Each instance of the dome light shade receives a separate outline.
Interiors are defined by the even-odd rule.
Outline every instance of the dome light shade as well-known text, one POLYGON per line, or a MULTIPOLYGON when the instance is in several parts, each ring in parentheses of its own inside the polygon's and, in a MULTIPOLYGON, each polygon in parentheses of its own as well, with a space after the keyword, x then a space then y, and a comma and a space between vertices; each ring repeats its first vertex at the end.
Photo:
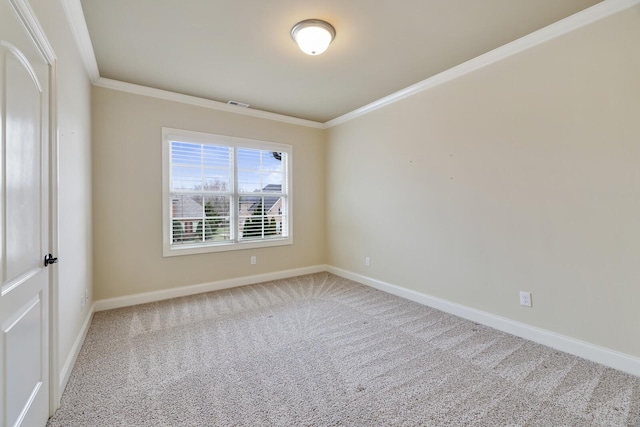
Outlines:
POLYGON ((330 24, 324 21, 315 19, 309 19, 298 23, 291 29, 291 35, 303 52, 309 55, 318 55, 324 52, 335 37, 336 33, 334 27, 330 24))

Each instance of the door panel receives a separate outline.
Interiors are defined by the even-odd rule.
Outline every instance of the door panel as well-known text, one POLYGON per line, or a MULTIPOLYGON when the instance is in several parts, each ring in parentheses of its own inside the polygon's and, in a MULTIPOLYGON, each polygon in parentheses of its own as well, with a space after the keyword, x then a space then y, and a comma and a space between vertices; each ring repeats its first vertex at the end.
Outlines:
POLYGON ((6 229, 6 267, 5 279, 11 280, 22 276, 39 266, 42 253, 41 231, 42 213, 40 188, 41 178, 41 143, 40 102, 41 92, 39 83, 30 75, 29 70, 16 56, 17 52, 13 52, 5 50, 5 77, 6 133, 5 150, 7 162, 5 164, 5 184, 6 188, 5 209, 6 221, 9 225, 6 229))
POLYGON ((49 145, 48 102, 49 66, 27 32, 9 0, 0 0, 0 382, 0 427, 31 426, 44 426, 49 414, 49 269, 44 269, 43 258, 48 251, 49 191, 48 179, 49 145))
POLYGON ((6 372, 7 404, 7 418, 11 426, 24 415, 26 415, 26 411, 37 397, 43 384, 43 375, 40 358, 41 350, 41 344, 39 328, 41 328, 42 302, 39 294, 14 313, 14 318, 9 319, 2 328, 4 344, 7 350, 6 355, 7 366, 13 367, 6 372))

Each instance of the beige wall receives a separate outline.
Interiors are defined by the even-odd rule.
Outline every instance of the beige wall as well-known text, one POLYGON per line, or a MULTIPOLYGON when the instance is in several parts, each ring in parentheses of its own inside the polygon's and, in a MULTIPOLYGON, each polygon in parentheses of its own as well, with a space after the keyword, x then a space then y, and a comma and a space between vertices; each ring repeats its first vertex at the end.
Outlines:
POLYGON ((327 263, 334 266, 639 357, 640 341, 634 339, 640 319, 637 303, 640 299, 640 128, 640 57, 632 40, 640 40, 640 7, 628 10, 437 87, 326 131, 265 120, 95 87, 92 104, 94 149, 93 154, 94 289, 97 300, 327 263), (163 258, 161 224, 161 130, 163 126, 292 144, 294 148, 294 246, 163 258), (519 290, 532 291, 534 308, 518 306, 519 290), (250 255, 258 256, 258 265, 250 266, 250 255), (371 256, 372 266, 364 267, 364 256, 371 256))
POLYGON ((640 323, 640 135, 640 7, 629 10, 372 113, 328 130, 326 169, 327 191, 327 258, 330 265, 640 357, 638 330, 640 323), (519 290, 532 291, 533 308, 519 307, 519 290), (372 265, 365 268, 364 257, 371 256, 372 265))
POLYGON ((319 265, 325 263, 324 194, 324 134, 321 130, 261 119, 106 89, 94 86, 92 104, 94 148, 93 152, 94 280, 96 299, 103 299, 291 269, 319 265), (161 146, 163 126, 168 127, 283 143, 293 145, 293 245, 247 250, 162 258, 161 146), (250 265, 251 255, 257 256, 257 265, 250 265))
POLYGON ((57 103, 59 146, 58 160, 59 178, 58 210, 59 218, 59 243, 57 255, 60 261, 57 265, 58 277, 59 341, 59 364, 60 370, 71 354, 72 348, 92 304, 92 274, 91 155, 91 118, 90 103, 91 85, 65 16, 61 1, 41 0, 29 0, 32 7, 42 26, 57 56, 57 103), (90 300, 82 310, 80 297, 89 289, 90 300))

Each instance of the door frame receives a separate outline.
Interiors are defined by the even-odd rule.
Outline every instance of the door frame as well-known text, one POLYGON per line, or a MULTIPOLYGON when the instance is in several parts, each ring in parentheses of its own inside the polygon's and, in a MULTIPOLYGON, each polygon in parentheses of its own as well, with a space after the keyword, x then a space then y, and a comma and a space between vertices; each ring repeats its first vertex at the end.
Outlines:
MULTIPOLYGON (((49 66, 49 92, 48 96, 49 126, 48 132, 49 140, 49 190, 49 252, 57 256, 58 252, 58 136, 57 109, 57 57, 28 0, 7 0, 13 7, 17 13, 21 22, 49 66)), ((59 335, 58 264, 54 264, 48 269, 49 279, 49 413, 51 417, 59 406, 62 392, 60 387, 59 348, 59 335)))

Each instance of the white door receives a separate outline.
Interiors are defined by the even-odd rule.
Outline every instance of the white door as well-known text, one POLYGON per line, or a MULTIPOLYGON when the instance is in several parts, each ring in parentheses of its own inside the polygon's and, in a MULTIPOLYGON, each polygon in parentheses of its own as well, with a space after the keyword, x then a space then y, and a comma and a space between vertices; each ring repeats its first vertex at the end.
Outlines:
POLYGON ((48 88, 49 67, 20 21, 9 0, 0 0, 0 381, 0 426, 43 426, 49 417, 49 269, 45 268, 43 260, 48 248, 49 205, 48 168, 49 157, 48 88))

